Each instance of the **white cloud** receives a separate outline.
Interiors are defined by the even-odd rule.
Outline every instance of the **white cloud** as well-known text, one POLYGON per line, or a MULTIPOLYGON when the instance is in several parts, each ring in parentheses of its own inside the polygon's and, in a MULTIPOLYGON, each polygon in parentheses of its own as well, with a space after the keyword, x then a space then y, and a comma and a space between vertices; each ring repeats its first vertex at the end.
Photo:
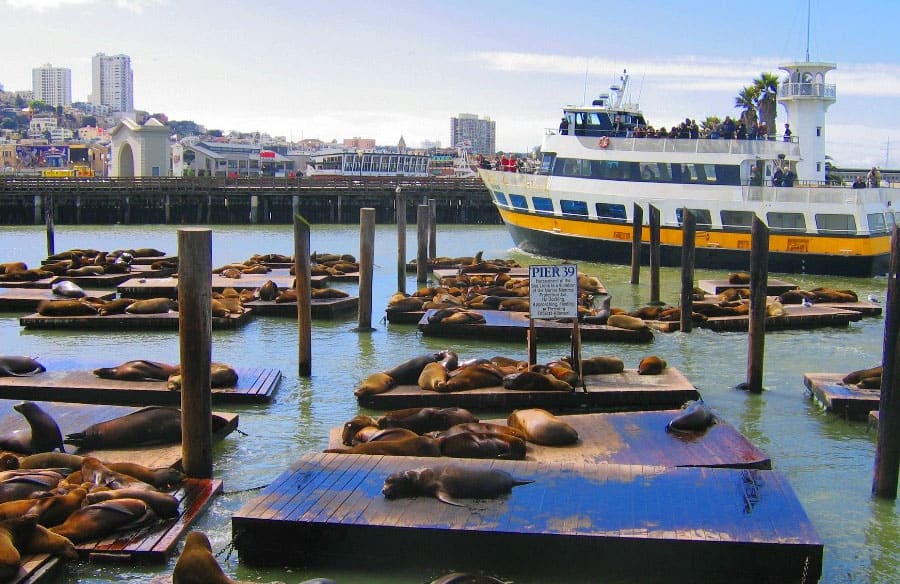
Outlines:
MULTIPOLYGON (((102 4, 106 5, 110 4, 101 0, 4 0, 4 4, 12 8, 42 12, 76 6, 98 5, 102 4)), ((117 7, 136 13, 142 13, 144 9, 153 6, 162 4, 164 0, 113 0, 112 4, 117 7)))

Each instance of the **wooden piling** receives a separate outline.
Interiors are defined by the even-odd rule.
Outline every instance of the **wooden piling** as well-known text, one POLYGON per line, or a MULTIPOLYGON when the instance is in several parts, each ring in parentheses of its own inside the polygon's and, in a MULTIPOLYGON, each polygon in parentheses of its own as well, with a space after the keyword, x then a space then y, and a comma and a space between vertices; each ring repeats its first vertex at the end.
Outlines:
POLYGON ((298 339, 298 371, 300 376, 311 376, 311 290, 310 261, 310 225, 301 215, 294 215, 294 245, 295 287, 297 298, 298 339))
POLYGON ((360 241, 359 274, 358 326, 357 331, 372 331, 372 305, 373 283, 374 246, 375 236, 375 208, 360 208, 360 241))
POLYGON ((180 361, 182 384, 181 394, 183 467, 186 474, 194 478, 212 478, 212 432, 210 375, 212 318, 211 313, 211 280, 212 276, 211 253, 211 229, 178 229, 178 254, 180 268, 178 282, 180 361))
POLYGON ((656 207, 650 204, 649 209, 650 235, 650 274, 651 278, 650 287, 650 304, 660 305, 660 299, 660 210, 656 207))
POLYGON ((397 265, 398 291, 404 294, 406 293, 406 232, 407 228, 406 205, 406 196, 401 187, 397 186, 395 192, 395 201, 398 247, 398 260, 397 265))
POLYGON ((630 283, 634 285, 639 284, 640 275, 641 259, 642 232, 643 214, 643 208, 638 204, 634 202, 633 209, 632 249, 631 264, 631 278, 630 283))
POLYGON ((47 253, 48 257, 55 254, 55 238, 54 215, 54 201, 53 194, 51 193, 47 196, 45 208, 46 207, 45 217, 46 227, 47 253))
POLYGON ((878 428, 872 492, 875 496, 895 500, 897 496, 898 474, 900 470, 900 398, 900 381, 898 377, 900 371, 897 361, 898 339, 900 335, 900 285, 898 285, 898 273, 900 273, 900 231, 896 225, 892 230, 890 267, 888 277, 882 363, 883 367, 879 405, 878 428))
POLYGON ((417 242, 418 246, 417 253, 417 283, 425 283, 427 280, 428 264, 428 259, 427 255, 428 245, 429 210, 431 208, 427 205, 417 205, 417 242))
POLYGON ((696 221, 694 216, 686 206, 682 211, 683 220, 682 225, 681 286, 681 307, 680 330, 684 332, 692 332, 692 308, 694 281, 694 274, 696 231, 696 221))
POLYGON ((746 387, 750 392, 761 393, 763 389, 764 351, 766 311, 766 302, 768 278, 767 273, 768 265, 769 229, 758 217, 754 216, 751 231, 750 277, 750 299, 748 349, 748 361, 746 387))
POLYGON ((432 198, 428 200, 429 210, 429 218, 428 241, 429 245, 428 250, 428 256, 431 261, 438 256, 436 254, 436 199, 432 198))

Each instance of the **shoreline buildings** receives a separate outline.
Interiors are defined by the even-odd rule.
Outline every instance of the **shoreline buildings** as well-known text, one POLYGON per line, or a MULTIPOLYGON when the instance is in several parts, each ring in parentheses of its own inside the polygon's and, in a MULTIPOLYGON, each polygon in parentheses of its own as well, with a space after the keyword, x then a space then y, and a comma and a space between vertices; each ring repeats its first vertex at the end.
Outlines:
POLYGON ((472 154, 494 155, 496 151, 496 123, 488 117, 480 117, 474 114, 461 113, 456 117, 451 119, 451 145, 456 148, 463 148, 472 154))
POLYGON ((34 99, 55 107, 61 106, 67 107, 72 105, 71 86, 71 70, 67 68, 55 67, 48 63, 41 67, 32 69, 32 86, 34 99))
POLYGON ((88 101, 95 106, 108 106, 111 113, 122 113, 134 111, 133 73, 129 56, 123 54, 108 56, 102 53, 97 53, 92 59, 92 92, 89 97, 88 101))

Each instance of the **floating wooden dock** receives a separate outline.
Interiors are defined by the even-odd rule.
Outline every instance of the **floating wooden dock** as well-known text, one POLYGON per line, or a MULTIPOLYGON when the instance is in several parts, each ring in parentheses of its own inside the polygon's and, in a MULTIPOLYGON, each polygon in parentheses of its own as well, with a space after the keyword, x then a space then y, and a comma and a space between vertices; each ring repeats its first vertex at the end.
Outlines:
MULTIPOLYGON (((698 287, 708 294, 717 295, 730 288, 736 289, 745 288, 749 288, 749 284, 735 284, 729 283, 728 279, 707 279, 698 281, 698 287)), ((798 285, 772 278, 767 279, 767 296, 779 296, 787 291, 799 289, 798 285)))
MULTIPOLYGON (((55 401, 79 403, 130 405, 180 405, 181 392, 168 390, 165 381, 127 381, 99 378, 90 371, 46 371, 37 375, 25 377, 0 377, 0 398, 36 401, 55 401)), ((236 386, 229 388, 213 388, 211 398, 213 403, 266 403, 272 400, 282 375, 278 369, 264 368, 235 368, 239 378, 236 386)))
MULTIPOLYGON (((488 338, 509 341, 521 342, 526 339, 529 324, 528 313, 507 311, 477 311, 485 317, 485 323, 477 324, 459 324, 429 323, 428 318, 436 311, 432 309, 425 312, 418 324, 419 329, 425 336, 475 338, 488 338)), ((581 324, 579 328, 583 341, 651 342, 653 338, 653 334, 649 327, 641 330, 631 330, 605 325, 581 324)), ((573 331, 572 323, 565 323, 543 320, 536 320, 535 325, 537 340, 569 340, 573 331)))
MULTIPOLYGON (((526 461, 577 465, 606 463, 672 467, 689 466, 771 469, 771 458, 723 419, 702 433, 680 434, 666 431, 666 424, 683 411, 676 409, 672 410, 579 414, 557 416, 578 431, 579 442, 571 446, 549 447, 527 442, 526 461)), ((328 448, 341 448, 341 426, 330 430, 328 448)), ((506 419, 484 421, 506 426, 506 419)))
MULTIPOLYGON (((312 318, 330 318, 343 313, 357 311, 359 298, 351 296, 346 298, 324 299, 310 299, 310 310, 312 318)), ((251 308, 256 315, 280 315, 297 317, 297 302, 278 303, 274 301, 256 300, 242 304, 247 308, 251 308)))
MULTIPOLYGON (((767 316, 765 326, 767 330, 779 330, 813 328, 832 326, 848 326, 850 322, 855 322, 862 318, 860 312, 827 307, 820 305, 805 306, 799 305, 784 305, 785 315, 781 316, 767 316)), ((749 327, 749 316, 745 315, 735 316, 709 317, 706 321, 694 324, 699 328, 705 328, 716 331, 747 331, 749 327)))
MULTIPOLYGON (((36 310, 40 302, 47 300, 66 300, 68 298, 54 294, 50 289, 40 288, 0 288, 0 311, 14 311, 23 310, 32 311, 36 310)), ((99 290, 90 290, 89 296, 105 300, 109 300, 115 297, 115 291, 99 290)))
POLYGON ((57 582, 56 573, 60 569, 61 561, 57 556, 46 554, 34 554, 34 555, 23 556, 19 572, 4 584, 38 584, 44 582, 57 582))
POLYGON ((879 409, 880 395, 880 389, 865 389, 852 385, 846 385, 841 381, 846 374, 836 373, 806 373, 803 378, 805 386, 809 389, 813 397, 827 409, 847 419, 866 420, 870 411, 879 409))
POLYGON ((57 281, 56 275, 51 277, 45 278, 39 280, 18 282, 12 281, 0 281, 0 288, 51 288, 53 283, 57 281))
POLYGON ((450 564, 457 570, 490 570, 492 554, 483 551, 500 549, 517 557, 547 558, 558 552, 566 559, 554 566, 560 582, 572 579, 586 570, 638 580, 643 577, 667 576, 676 581, 744 582, 818 580, 822 568, 823 544, 785 477, 776 471, 693 467, 674 468, 609 464, 562 464, 508 461, 466 461, 466 467, 501 469, 518 478, 535 480, 495 500, 464 500, 465 507, 450 506, 428 496, 387 500, 380 493, 386 477, 392 473, 436 464, 433 458, 314 454, 304 456, 232 517, 232 530, 242 561, 248 564, 319 561, 367 563, 378 559, 389 565, 411 562, 450 564))
MULTIPOLYGON (((20 318, 20 326, 37 329, 106 330, 177 330, 179 326, 179 315, 177 311, 171 311, 167 313, 153 314, 122 314, 101 316, 97 315, 73 316, 43 316, 37 313, 25 316, 20 318)), ((225 329, 236 329, 250 321, 252 310, 247 308, 243 314, 230 314, 224 317, 211 317, 212 328, 216 330, 225 329)))
MULTIPOLYGON (((151 279, 133 277, 117 286, 117 291, 120 296, 137 299, 163 297, 177 299, 178 289, 178 282, 177 277, 171 277, 151 279)), ((274 270, 270 273, 245 275, 236 279, 223 277, 217 274, 212 275, 212 291, 221 292, 227 288, 233 288, 239 291, 246 289, 257 290, 270 279, 282 290, 293 287, 294 276, 287 274, 287 270, 274 270)), ((328 279, 328 276, 311 276, 311 287, 323 287, 328 279)))
POLYGON ((846 310, 858 312, 864 316, 880 316, 884 310, 880 304, 869 301, 858 301, 854 302, 828 303, 828 302, 817 303, 812 306, 816 306, 836 309, 841 310, 846 310))
MULTIPOLYGON (((500 272, 475 272, 463 274, 469 276, 477 276, 488 277, 495 276, 499 273, 503 273, 508 275, 512 278, 529 278, 529 271, 528 267, 512 267, 500 272)), ((448 277, 455 277, 461 275, 460 267, 455 268, 438 268, 430 270, 438 280, 448 277)), ((412 271, 416 271, 414 266, 412 271)))
POLYGON ((173 269, 158 269, 154 270, 147 266, 134 266, 132 270, 126 273, 115 273, 85 276, 70 276, 66 275, 57 277, 57 281, 63 280, 72 282, 83 288, 103 288, 114 287, 133 278, 155 279, 164 278, 172 275, 176 271, 173 269))
POLYGON ((444 393, 429 391, 413 385, 396 387, 385 393, 358 397, 359 406, 380 410, 390 410, 415 407, 460 407, 476 410, 494 410, 509 411, 513 409, 537 407, 553 409, 587 407, 606 410, 653 410, 679 408, 686 401, 700 398, 699 393, 690 381, 676 368, 666 368, 661 375, 638 375, 637 369, 626 369, 623 373, 585 376, 586 393, 580 387, 573 391, 531 391, 509 390, 499 386, 444 393))
POLYGON ((392 324, 418 324, 426 312, 424 310, 414 311, 391 311, 385 310, 385 317, 388 322, 392 324))

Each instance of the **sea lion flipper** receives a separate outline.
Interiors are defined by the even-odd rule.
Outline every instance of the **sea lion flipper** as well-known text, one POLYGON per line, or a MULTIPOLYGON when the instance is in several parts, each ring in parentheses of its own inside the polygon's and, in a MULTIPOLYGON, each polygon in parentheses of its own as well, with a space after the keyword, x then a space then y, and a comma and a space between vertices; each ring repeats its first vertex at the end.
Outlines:
POLYGON ((512 485, 513 487, 518 486, 529 484, 535 482, 534 480, 530 480, 515 478, 513 476, 512 481, 512 485))
POLYGON ((445 503, 455 506, 464 507, 465 505, 455 500, 448 494, 443 490, 438 490, 433 494, 437 499, 445 503))

